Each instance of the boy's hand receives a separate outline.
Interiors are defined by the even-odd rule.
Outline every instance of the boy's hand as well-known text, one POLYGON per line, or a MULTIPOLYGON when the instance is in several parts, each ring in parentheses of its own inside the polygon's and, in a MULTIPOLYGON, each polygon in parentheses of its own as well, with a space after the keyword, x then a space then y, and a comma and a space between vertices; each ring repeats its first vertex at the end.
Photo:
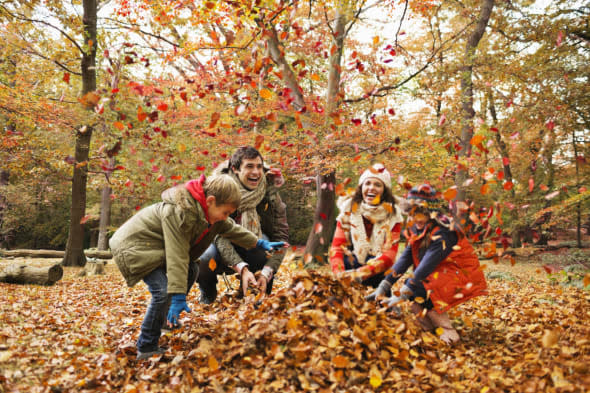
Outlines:
POLYGON ((247 267, 242 268, 241 279, 241 284, 244 297, 247 295, 247 291, 250 286, 251 285, 255 287, 258 285, 257 282, 253 273, 249 271, 247 267))
POLYGON ((274 251, 280 248, 285 247, 285 242, 271 242, 267 240, 263 239, 258 239, 256 246, 256 247, 265 251, 274 251))
POLYGON ((178 320, 179 316, 182 311, 191 312, 191 310, 188 306, 186 302, 186 294, 172 294, 172 299, 167 318, 168 323, 174 326, 178 324, 178 320))

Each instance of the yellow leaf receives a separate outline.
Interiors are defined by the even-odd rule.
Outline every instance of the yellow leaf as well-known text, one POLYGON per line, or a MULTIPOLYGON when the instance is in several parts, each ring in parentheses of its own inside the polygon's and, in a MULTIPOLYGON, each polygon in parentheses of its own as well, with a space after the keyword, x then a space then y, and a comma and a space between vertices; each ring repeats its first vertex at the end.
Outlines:
POLYGON ((438 327, 437 329, 436 327, 435 333, 439 336, 440 336, 444 333, 444 329, 442 327, 438 327))
POLYGON ((373 36, 373 44, 376 45, 378 44, 380 40, 379 36, 375 36, 374 38, 373 36))
POLYGON ((186 145, 185 145, 181 143, 179 143, 178 147, 178 151, 182 153, 186 151, 186 145))
POLYGON ((382 380, 381 379, 379 376, 371 376, 370 379, 370 383, 373 388, 377 388, 382 384, 382 380))
POLYGON ((265 99, 269 99, 272 98, 273 95, 271 91, 265 88, 264 88, 259 91, 260 96, 265 99))
POLYGON ((310 75, 310 78, 315 81, 319 81, 320 79, 319 75, 318 75, 314 73, 310 75))

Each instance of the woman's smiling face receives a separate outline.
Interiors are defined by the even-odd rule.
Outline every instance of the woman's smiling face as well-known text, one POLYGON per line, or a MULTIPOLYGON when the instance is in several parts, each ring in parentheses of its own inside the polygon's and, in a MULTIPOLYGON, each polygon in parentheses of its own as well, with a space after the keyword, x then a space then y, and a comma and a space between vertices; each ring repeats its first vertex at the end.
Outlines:
POLYGON ((363 182, 361 189, 362 193, 363 201, 368 204, 379 204, 384 191, 384 185, 382 181, 376 178, 370 177, 363 182))

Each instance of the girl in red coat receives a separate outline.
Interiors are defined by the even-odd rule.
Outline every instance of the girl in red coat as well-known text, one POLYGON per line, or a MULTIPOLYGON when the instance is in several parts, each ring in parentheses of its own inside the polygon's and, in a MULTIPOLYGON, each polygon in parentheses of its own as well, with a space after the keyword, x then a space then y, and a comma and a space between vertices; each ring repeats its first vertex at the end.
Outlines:
POLYGON ((347 195, 339 198, 337 204, 340 212, 337 218, 337 225, 330 251, 330 263, 334 274, 350 274, 365 285, 375 287, 384 279, 384 274, 393 264, 397 253, 402 221, 401 209, 391 191, 391 175, 382 164, 375 164, 361 175, 358 185, 353 195, 347 195))
POLYGON ((435 189, 426 183, 411 190, 407 198, 410 205, 409 210, 412 225, 406 235, 408 240, 407 247, 393 266, 393 272, 384 279, 373 293, 366 297, 369 301, 381 296, 389 296, 392 285, 412 266, 414 270, 413 277, 406 280, 400 291, 400 295, 391 297, 383 302, 393 309, 401 300, 413 300, 411 307, 424 329, 433 330, 440 327, 444 330, 439 338, 450 344, 459 341, 459 335, 452 325, 447 312, 451 308, 473 297, 486 293, 486 282, 477 257, 471 245, 460 230, 455 227, 450 219, 442 214, 443 202, 437 198, 435 189))

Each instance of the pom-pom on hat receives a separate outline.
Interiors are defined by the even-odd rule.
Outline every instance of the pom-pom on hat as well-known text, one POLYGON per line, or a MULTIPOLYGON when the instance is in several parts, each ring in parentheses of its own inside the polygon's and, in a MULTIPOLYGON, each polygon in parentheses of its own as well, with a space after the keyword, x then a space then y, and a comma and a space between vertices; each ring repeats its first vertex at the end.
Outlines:
POLYGON ((380 180, 384 184, 386 188, 391 189, 391 174, 387 170, 383 164, 378 163, 373 165, 368 169, 363 172, 359 179, 358 185, 362 185, 368 178, 375 178, 380 180))

